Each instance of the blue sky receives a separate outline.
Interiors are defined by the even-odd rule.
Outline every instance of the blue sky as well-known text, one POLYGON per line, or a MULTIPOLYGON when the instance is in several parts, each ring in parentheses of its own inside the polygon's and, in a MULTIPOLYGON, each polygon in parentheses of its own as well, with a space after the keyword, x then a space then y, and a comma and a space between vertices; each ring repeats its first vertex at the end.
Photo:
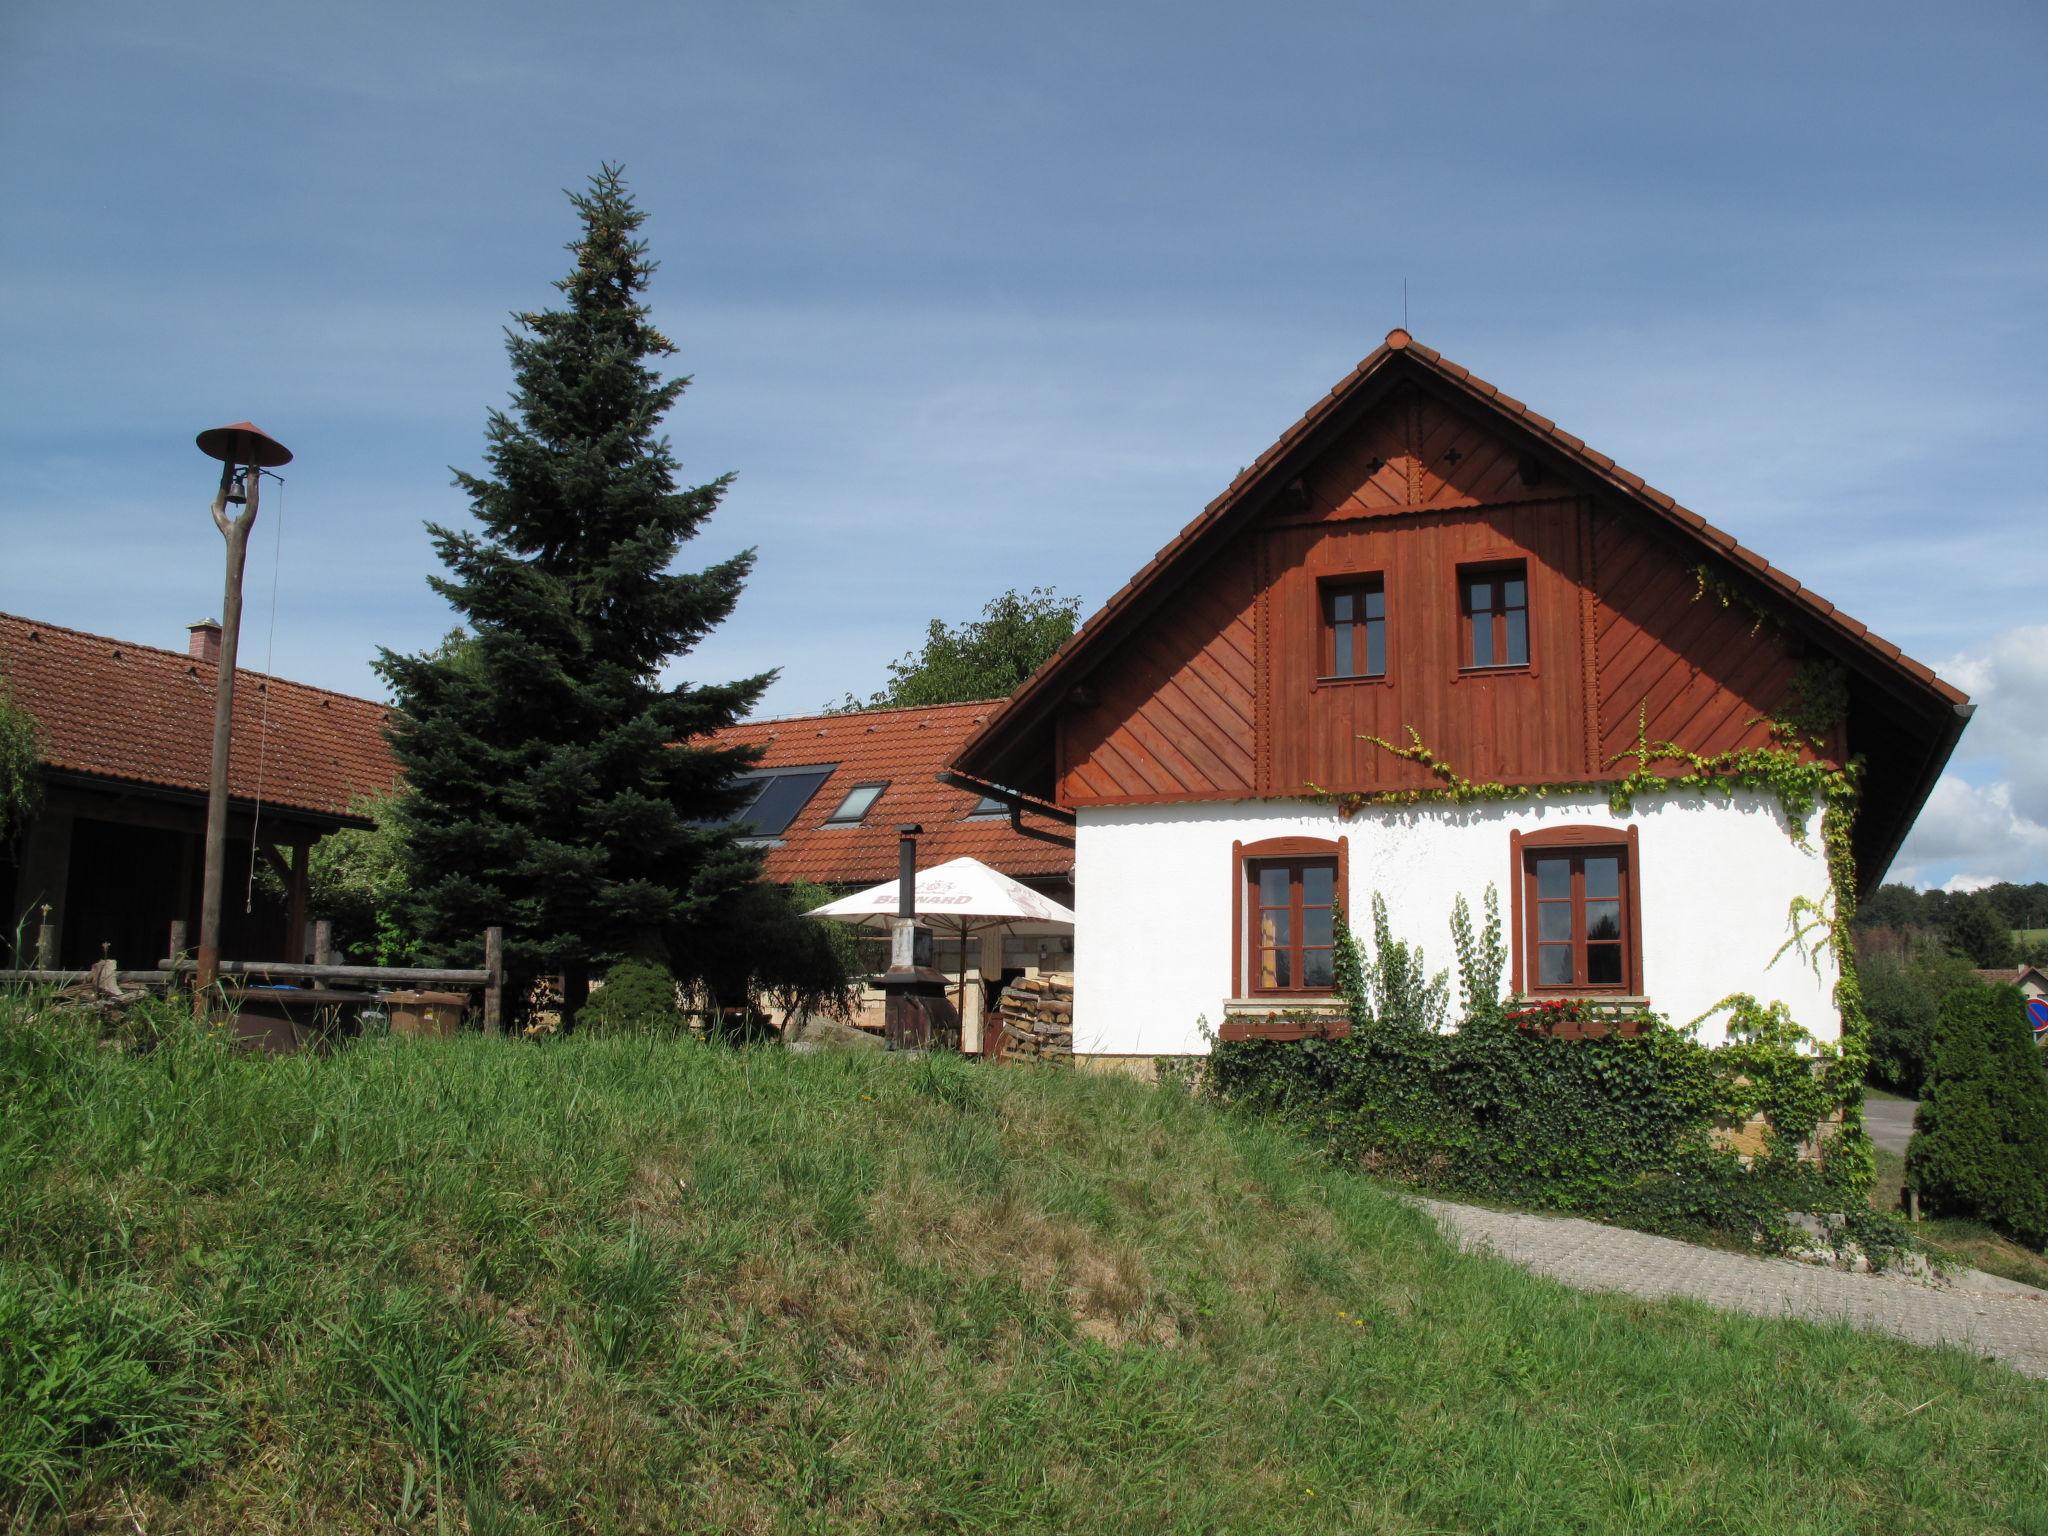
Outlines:
POLYGON ((667 425, 688 473, 737 472, 736 488, 686 559, 757 547, 757 573, 737 616, 677 670, 709 679, 780 666, 766 709, 789 714, 873 688, 932 616, 963 619, 1004 586, 1053 585, 1094 607, 1401 318, 1404 278, 1413 332, 1648 477, 1976 694, 1984 708, 1895 873, 1929 883, 2048 877, 2048 769, 2029 737, 2048 709, 2048 631, 2038 613, 2048 481, 2048 13, 2036 5, 1355 4, 1331 7, 507 4, 210 6, 13 0, 0 21, 0 608, 164 645, 219 604, 219 551, 196 429, 251 416, 298 453, 253 547, 245 658, 262 666, 276 560, 278 673, 367 693, 374 646, 425 646, 453 623, 428 589, 424 520, 464 516, 448 467, 479 465, 484 412, 506 395, 505 317, 550 300, 574 223, 561 194, 607 158, 624 161, 662 267, 653 302, 695 384, 667 425))

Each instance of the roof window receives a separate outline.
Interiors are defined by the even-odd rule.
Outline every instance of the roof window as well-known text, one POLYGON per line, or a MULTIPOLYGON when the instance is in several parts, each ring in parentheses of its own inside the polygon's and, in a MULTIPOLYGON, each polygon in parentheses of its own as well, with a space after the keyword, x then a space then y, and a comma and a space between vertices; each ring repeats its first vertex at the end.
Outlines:
POLYGON ((854 785, 837 807, 824 821, 826 826, 859 824, 889 785, 885 781, 854 785))
POLYGON ((1011 808, 1006 802, 992 795, 984 795, 979 798, 974 806, 967 814, 968 818, 1006 816, 1011 808))
POLYGON ((836 765, 825 766, 763 770, 741 775, 735 782, 738 787, 754 787, 753 797, 730 820, 742 837, 778 837, 785 831, 835 769, 836 765))

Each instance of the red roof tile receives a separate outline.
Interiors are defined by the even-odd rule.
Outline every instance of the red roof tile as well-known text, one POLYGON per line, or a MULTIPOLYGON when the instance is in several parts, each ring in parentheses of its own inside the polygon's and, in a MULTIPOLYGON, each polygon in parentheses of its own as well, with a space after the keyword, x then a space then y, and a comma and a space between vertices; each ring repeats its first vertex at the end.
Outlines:
MULTIPOLYGON (((216 665, 175 652, 0 613, 0 671, 14 697, 37 721, 43 761, 52 769, 205 794, 210 772, 216 665)), ((398 780, 398 767, 382 734, 386 705, 237 668, 229 787, 233 797, 321 815, 345 815, 357 796, 388 791, 398 780)))
POLYGON ((765 872, 774 881, 808 880, 824 884, 872 885, 897 875, 899 823, 922 823, 918 860, 921 867, 968 855, 1013 878, 1067 877, 1074 865, 1071 829, 1027 814, 1023 823, 1041 836, 1013 831, 1007 816, 966 819, 980 796, 937 781, 967 736, 1003 707, 1001 701, 982 702, 745 722, 715 735, 718 745, 764 745, 760 767, 837 766, 765 857, 765 872), (854 785, 877 782, 889 785, 858 826, 828 827, 822 825, 854 785))

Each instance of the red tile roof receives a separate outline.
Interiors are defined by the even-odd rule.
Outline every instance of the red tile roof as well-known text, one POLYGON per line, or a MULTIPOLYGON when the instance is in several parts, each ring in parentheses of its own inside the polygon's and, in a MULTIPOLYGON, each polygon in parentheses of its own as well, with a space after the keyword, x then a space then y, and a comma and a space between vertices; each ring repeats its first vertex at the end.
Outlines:
POLYGON ((1002 700, 746 722, 716 734, 718 745, 765 745, 760 767, 837 766, 766 856, 766 874, 778 883, 801 879, 827 884, 871 885, 897 875, 898 823, 922 823, 918 860, 921 867, 968 855, 1015 879, 1069 877, 1074 863, 1071 829, 1027 814, 1023 824, 1042 836, 1013 831, 1007 816, 965 819, 980 797, 936 780, 967 736, 1002 706, 1002 700), (822 824, 854 785, 885 781, 889 786, 856 827, 827 827, 822 824))
MULTIPOLYGON (((210 772, 216 665, 179 653, 0 613, 0 670, 14 698, 37 720, 42 758, 49 768, 114 780, 205 794, 210 772)), ((260 799, 267 805, 330 817, 345 815, 357 796, 391 790, 399 770, 381 731, 388 709, 380 703, 237 669, 229 789, 236 800, 260 799)))

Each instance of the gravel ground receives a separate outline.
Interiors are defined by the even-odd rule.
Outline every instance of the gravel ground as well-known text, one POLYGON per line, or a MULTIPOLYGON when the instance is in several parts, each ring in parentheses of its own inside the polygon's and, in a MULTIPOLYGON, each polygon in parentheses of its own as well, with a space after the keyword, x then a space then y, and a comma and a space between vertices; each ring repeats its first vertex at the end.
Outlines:
POLYGON ((1874 1143, 1878 1146, 1903 1156, 1911 1136, 1918 1104, 1910 1100, 1869 1097, 1864 1102, 1865 1126, 1874 1143))
POLYGON ((1622 1292, 1653 1299, 1682 1296, 1747 1314, 1845 1322, 1923 1344, 1952 1343, 2003 1361, 2022 1373, 2048 1379, 2048 1292, 1970 1269, 1933 1281, 1897 1274, 1860 1274, 1788 1260, 1732 1253, 1573 1218, 1497 1211, 1425 1199, 1421 1203, 1466 1250, 1487 1250, 1578 1289, 1622 1292))

